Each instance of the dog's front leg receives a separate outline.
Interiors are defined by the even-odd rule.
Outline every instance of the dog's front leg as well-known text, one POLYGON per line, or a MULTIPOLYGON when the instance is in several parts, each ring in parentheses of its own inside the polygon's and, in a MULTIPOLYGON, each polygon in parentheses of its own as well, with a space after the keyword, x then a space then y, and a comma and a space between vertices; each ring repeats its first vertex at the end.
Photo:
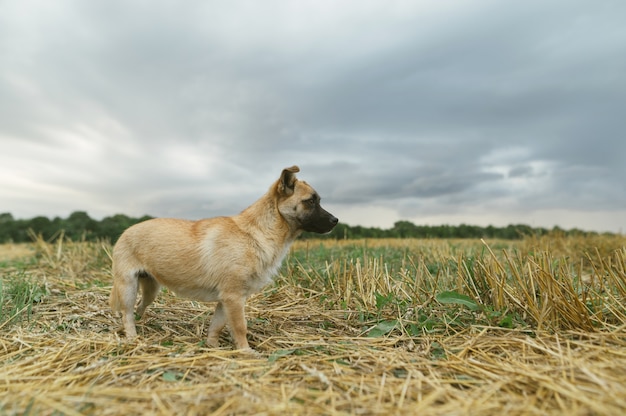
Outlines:
POLYGON ((223 305, 224 311, 226 316, 226 320, 229 326, 236 348, 242 350, 250 349, 247 339, 247 327, 244 310, 245 306, 245 297, 241 296, 242 297, 233 297, 222 300, 221 304, 223 305))

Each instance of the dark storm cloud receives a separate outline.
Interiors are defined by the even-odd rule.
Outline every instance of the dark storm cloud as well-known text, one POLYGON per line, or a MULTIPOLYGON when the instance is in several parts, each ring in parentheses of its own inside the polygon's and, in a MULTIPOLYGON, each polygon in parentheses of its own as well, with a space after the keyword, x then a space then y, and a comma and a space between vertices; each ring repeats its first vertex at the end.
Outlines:
POLYGON ((5 196, 2 204, 19 215, 36 215, 24 194, 74 196, 99 215, 120 211, 196 217, 237 211, 253 201, 287 165, 300 164, 303 177, 319 188, 325 200, 347 207, 386 206, 412 219, 424 213, 504 208, 517 212, 546 209, 613 210, 624 227, 626 199, 622 108, 626 102, 626 49, 625 2, 611 1, 591 3, 575 1, 506 3, 495 1, 449 2, 211 2, 155 3, 104 1, 7 1, 0 4, 0 128, 5 196))

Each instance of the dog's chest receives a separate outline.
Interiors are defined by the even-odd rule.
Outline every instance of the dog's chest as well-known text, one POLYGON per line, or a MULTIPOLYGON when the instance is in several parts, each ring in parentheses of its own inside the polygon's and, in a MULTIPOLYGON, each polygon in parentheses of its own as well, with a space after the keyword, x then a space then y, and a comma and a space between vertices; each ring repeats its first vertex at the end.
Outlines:
POLYGON ((259 266, 255 278, 250 283, 250 294, 259 292, 266 286, 272 282, 289 250, 289 245, 276 252, 271 252, 271 251, 259 253, 259 266))

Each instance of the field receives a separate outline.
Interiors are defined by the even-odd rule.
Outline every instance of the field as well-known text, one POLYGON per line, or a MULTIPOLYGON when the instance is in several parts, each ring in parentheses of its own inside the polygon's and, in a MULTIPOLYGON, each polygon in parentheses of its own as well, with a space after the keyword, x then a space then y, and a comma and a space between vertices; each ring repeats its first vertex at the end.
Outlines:
POLYGON ((28 245, 0 245, 0 414, 15 415, 315 415, 412 415, 557 415, 614 415, 626 413, 626 236, 569 237, 554 235, 515 241, 418 240, 300 241, 295 245, 273 285, 249 300, 247 310, 250 343, 258 356, 233 351, 229 335, 223 334, 219 350, 206 347, 204 341, 213 306, 181 299, 165 290, 138 324, 139 341, 125 342, 120 320, 108 309, 108 295, 111 288, 109 243, 46 242, 40 239, 28 245))

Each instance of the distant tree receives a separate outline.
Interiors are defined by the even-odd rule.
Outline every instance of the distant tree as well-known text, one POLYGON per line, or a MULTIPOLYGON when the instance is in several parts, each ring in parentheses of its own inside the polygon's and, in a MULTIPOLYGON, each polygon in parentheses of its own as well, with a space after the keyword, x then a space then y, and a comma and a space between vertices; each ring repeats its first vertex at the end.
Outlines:
POLYGON ((341 223, 337 224, 333 230, 329 235, 331 238, 340 239, 346 239, 350 238, 350 227, 346 224, 341 223))
POLYGON ((78 240, 85 239, 89 240, 97 229, 97 222, 88 216, 90 215, 83 211, 75 211, 65 220, 64 229, 65 227, 66 234, 69 238, 76 241, 78 240))
POLYGON ((111 217, 106 217, 99 223, 98 228, 98 237, 110 240, 111 242, 115 242, 119 237, 123 231, 138 221, 123 214, 118 214, 111 217))
POLYGON ((5 224, 14 222, 14 219, 12 214, 10 213, 0 213, 0 225, 4 225, 5 224))
POLYGON ((15 225, 15 221, 11 213, 0 213, 0 242, 5 243, 13 240, 12 235, 15 225))
POLYGON ((33 231, 36 235, 40 235, 46 240, 51 239, 57 231, 52 222, 49 218, 42 216, 38 216, 26 221, 27 228, 33 231))
POLYGON ((417 227, 412 222, 408 221, 396 221, 391 231, 394 237, 401 238, 408 238, 416 236, 417 232, 417 227))
POLYGON ((133 219, 134 223, 137 223, 152 219, 155 217, 153 217, 148 215, 144 215, 138 219, 133 219))

